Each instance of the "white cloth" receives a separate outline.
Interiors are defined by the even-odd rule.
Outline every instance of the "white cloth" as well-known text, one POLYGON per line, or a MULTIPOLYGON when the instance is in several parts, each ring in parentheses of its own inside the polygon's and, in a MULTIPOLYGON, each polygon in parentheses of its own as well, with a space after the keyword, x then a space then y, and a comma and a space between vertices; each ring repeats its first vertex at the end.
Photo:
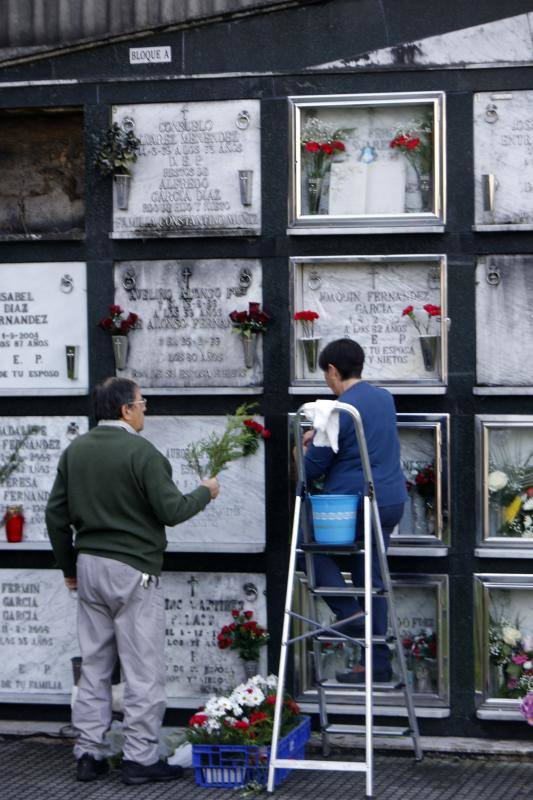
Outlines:
POLYGON ((307 403, 303 405, 302 410, 306 417, 311 421, 316 432, 313 440, 313 444, 318 447, 325 446, 330 447, 336 454, 338 450, 339 420, 339 412, 334 408, 336 401, 328 400, 318 400, 312 403, 307 403))

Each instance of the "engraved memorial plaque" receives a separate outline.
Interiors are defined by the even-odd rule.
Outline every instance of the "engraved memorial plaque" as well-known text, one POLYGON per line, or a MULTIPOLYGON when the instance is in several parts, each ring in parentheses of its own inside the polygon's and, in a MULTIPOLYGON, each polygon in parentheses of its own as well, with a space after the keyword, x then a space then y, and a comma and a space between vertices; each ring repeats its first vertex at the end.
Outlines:
MULTIPOLYGON (((46 504, 55 478, 58 461, 62 452, 77 435, 88 432, 88 418, 79 416, 33 417, 0 417, 0 465, 5 464, 14 451, 18 451, 19 465, 0 487, 0 512, 2 516, 7 506, 22 506, 25 520, 23 532, 22 545, 49 544, 44 515, 46 504), (17 447, 23 441, 22 448, 17 447)), ((6 531, 5 526, 0 529, 0 547, 17 548, 19 544, 6 542, 6 531)))
POLYGON ((141 104, 113 107, 113 121, 135 133, 141 141, 139 158, 132 168, 133 173, 127 210, 119 210, 115 195, 113 231, 113 238, 203 236, 241 236, 260 235, 261 227, 260 104, 257 99, 183 103, 141 104))
POLYGON ((5 263, 0 265, 0 395, 79 395, 88 393, 88 360, 86 267, 84 263, 62 262, 58 263, 5 263))
MULTIPOLYGON (((309 308, 320 316, 314 323, 314 336, 320 338, 320 349, 333 340, 346 337, 357 340, 365 351, 364 379, 387 386, 418 385, 445 385, 447 378, 446 349, 447 327, 444 321, 446 313, 445 280, 445 258, 438 256, 382 256, 378 257, 340 257, 292 258, 294 312, 309 308), (423 306, 440 307, 440 315, 430 316, 423 306), (412 306, 415 323, 403 311, 412 306)), ((303 331, 298 321, 293 320, 293 386, 324 386, 322 374, 316 365, 312 370, 305 348, 303 331)))
MULTIPOLYGON (((236 651, 220 650, 217 645, 217 636, 222 626, 232 623, 231 609, 253 610, 254 618, 262 627, 267 627, 265 588, 265 575, 246 573, 194 572, 168 572, 163 574, 166 614, 166 639, 167 679, 166 690, 169 706, 179 706, 184 700, 194 698, 204 701, 209 694, 229 692, 245 680, 243 664, 236 651)), ((267 676, 267 645, 261 649, 259 668, 261 674, 267 676)))
POLYGON ((136 381, 145 389, 165 388, 170 390, 191 387, 259 387, 262 383, 262 334, 258 334, 256 354, 251 367, 246 367, 241 336, 233 332, 229 314, 234 310, 247 310, 250 302, 262 302, 261 264, 250 259, 194 261, 190 260, 122 262, 115 265, 115 302, 127 310, 138 313, 140 320, 129 336, 129 350, 127 367, 119 373, 136 381))
MULTIPOLYGON (((265 489, 263 445, 261 441, 258 452, 233 462, 218 477, 221 488, 219 497, 208 505, 206 509, 191 519, 171 529, 167 529, 168 549, 173 551, 214 552, 262 552, 265 546, 265 489)), ((152 416, 146 415, 143 435, 157 447, 171 462, 173 469, 173 477, 181 492, 187 493, 197 487, 200 480, 185 462, 184 451, 188 444, 207 437, 211 432, 221 435, 226 425, 226 418, 221 416, 192 417, 188 416, 152 416)))
POLYGON ((0 573, 1 618, 0 625, 0 661, 2 668, 0 679, 0 697, 4 702, 15 699, 20 702, 26 695, 28 703, 39 702, 54 703, 69 702, 73 684, 71 657, 80 656, 76 631, 76 596, 67 590, 61 572, 57 570, 3 569, 0 573))
POLYGON ((474 97, 474 148, 475 200, 475 229, 480 230, 496 230, 520 228, 529 229, 533 228, 533 91, 513 91, 509 92, 479 92, 474 97))
POLYGON ((533 365, 524 351, 533 340, 533 256, 497 256, 478 257, 476 269, 476 352, 477 384, 487 386, 533 386, 533 365), (524 346, 518 347, 519 341, 524 346))

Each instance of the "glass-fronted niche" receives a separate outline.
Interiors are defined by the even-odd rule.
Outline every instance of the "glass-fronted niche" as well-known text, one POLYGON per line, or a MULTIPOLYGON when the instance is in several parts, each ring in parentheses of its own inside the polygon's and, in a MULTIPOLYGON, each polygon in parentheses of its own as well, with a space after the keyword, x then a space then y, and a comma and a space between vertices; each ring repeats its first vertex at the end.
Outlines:
POLYGON ((331 340, 347 337, 357 340, 365 351, 364 378, 378 385, 386 386, 396 393, 433 394, 446 392, 447 378, 446 257, 442 255, 385 255, 379 256, 295 257, 290 259, 291 287, 291 394, 329 393, 318 365, 317 357, 321 348, 331 340))
POLYGON ((520 699, 533 689, 533 575, 477 574, 474 578, 475 604, 474 627, 475 657, 475 679, 477 716, 482 719, 493 719, 524 720, 519 711, 520 699))
POLYGON ((441 92, 407 93, 289 97, 291 136, 289 234, 310 233, 418 232, 442 232, 445 221, 445 154, 444 139, 445 95, 441 92))
MULTIPOLYGON (((448 717, 449 693, 448 577, 444 575, 393 575, 394 600, 399 622, 401 644, 406 657, 409 681, 413 689, 415 702, 421 716, 448 717)), ((328 679, 327 699, 342 711, 342 705, 364 704, 364 696, 354 698, 353 690, 334 686, 336 672, 348 669, 360 660, 360 648, 356 645, 322 642, 321 660, 323 676, 328 679)), ((304 705, 317 703, 312 645, 308 639, 304 639, 295 647, 295 690, 299 700, 304 705)), ((399 690, 380 695, 374 709, 376 714, 406 714, 402 694, 399 690)), ((301 572, 296 585, 294 609, 303 616, 312 617, 306 576, 301 572)), ((324 625, 334 620, 334 615, 320 597, 317 601, 317 616, 324 625)), ((394 645, 390 644, 394 679, 399 677, 394 645)), ((294 623, 294 636, 305 632, 303 623, 294 623)), ((347 572, 344 577, 349 580, 347 572)))
POLYGON ((401 453, 401 461, 408 491, 408 499, 405 505, 402 520, 392 535, 389 555, 446 555, 450 532, 449 429, 449 414, 397 414, 401 453))
MULTIPOLYGON (((389 555, 421 556, 445 556, 448 550, 450 530, 449 429, 450 422, 448 414, 397 414, 398 428, 401 452, 401 462, 408 490, 408 499, 405 505, 402 520, 393 533, 389 549, 389 555)), ((291 496, 296 491, 296 475, 292 455, 295 439, 294 425, 296 414, 289 414, 289 452, 291 496)), ((311 423, 301 420, 302 431, 311 429, 311 423)))
POLYGON ((478 415, 476 419, 476 449, 478 492, 477 518, 478 522, 478 548, 475 555, 508 558, 519 557, 533 558, 533 416, 503 415, 478 415))

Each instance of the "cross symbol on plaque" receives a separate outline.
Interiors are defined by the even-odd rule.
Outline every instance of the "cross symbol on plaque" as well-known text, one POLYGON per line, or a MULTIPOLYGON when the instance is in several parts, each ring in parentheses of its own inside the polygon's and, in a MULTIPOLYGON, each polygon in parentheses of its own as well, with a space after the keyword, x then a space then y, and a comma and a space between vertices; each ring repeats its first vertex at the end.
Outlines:
POLYGON ((191 576, 187 582, 191 587, 191 597, 195 597, 195 585, 199 583, 199 582, 192 574, 191 576))
POLYGON ((376 289, 375 282, 376 276, 379 275, 379 270, 374 265, 368 272, 368 273, 371 277, 372 281, 372 287, 374 291, 376 289))
POLYGON ((185 293, 188 294, 189 292, 189 281, 192 274, 191 270, 187 267, 184 267, 181 271, 181 275, 182 277, 185 281, 185 293))
POLYGON ((186 105, 185 105, 181 108, 180 113, 181 113, 183 117, 183 122, 185 126, 187 121, 186 119, 186 116, 189 112, 188 106, 186 105))

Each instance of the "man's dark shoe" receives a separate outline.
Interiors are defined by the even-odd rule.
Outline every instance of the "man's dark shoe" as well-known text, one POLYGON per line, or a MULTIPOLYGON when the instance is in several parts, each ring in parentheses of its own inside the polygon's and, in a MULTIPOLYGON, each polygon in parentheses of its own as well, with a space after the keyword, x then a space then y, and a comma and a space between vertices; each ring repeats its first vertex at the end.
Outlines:
POLYGON ((78 781, 86 782, 96 780, 101 778, 109 772, 109 764, 107 760, 108 759, 98 760, 86 752, 77 760, 76 775, 78 781))
MULTIPOLYGON (((339 683, 343 683, 361 685, 365 684, 365 677, 366 673, 363 669, 362 671, 336 672, 336 678, 339 683)), ((392 670, 388 669, 384 670, 377 670, 373 672, 373 683, 386 683, 391 681, 392 677, 392 670)))
POLYGON ((126 760, 122 760, 122 782, 129 785, 136 785, 150 782, 167 781, 177 780, 183 776, 183 768, 178 765, 169 765, 165 760, 160 760, 152 765, 146 766, 133 761, 126 760))

